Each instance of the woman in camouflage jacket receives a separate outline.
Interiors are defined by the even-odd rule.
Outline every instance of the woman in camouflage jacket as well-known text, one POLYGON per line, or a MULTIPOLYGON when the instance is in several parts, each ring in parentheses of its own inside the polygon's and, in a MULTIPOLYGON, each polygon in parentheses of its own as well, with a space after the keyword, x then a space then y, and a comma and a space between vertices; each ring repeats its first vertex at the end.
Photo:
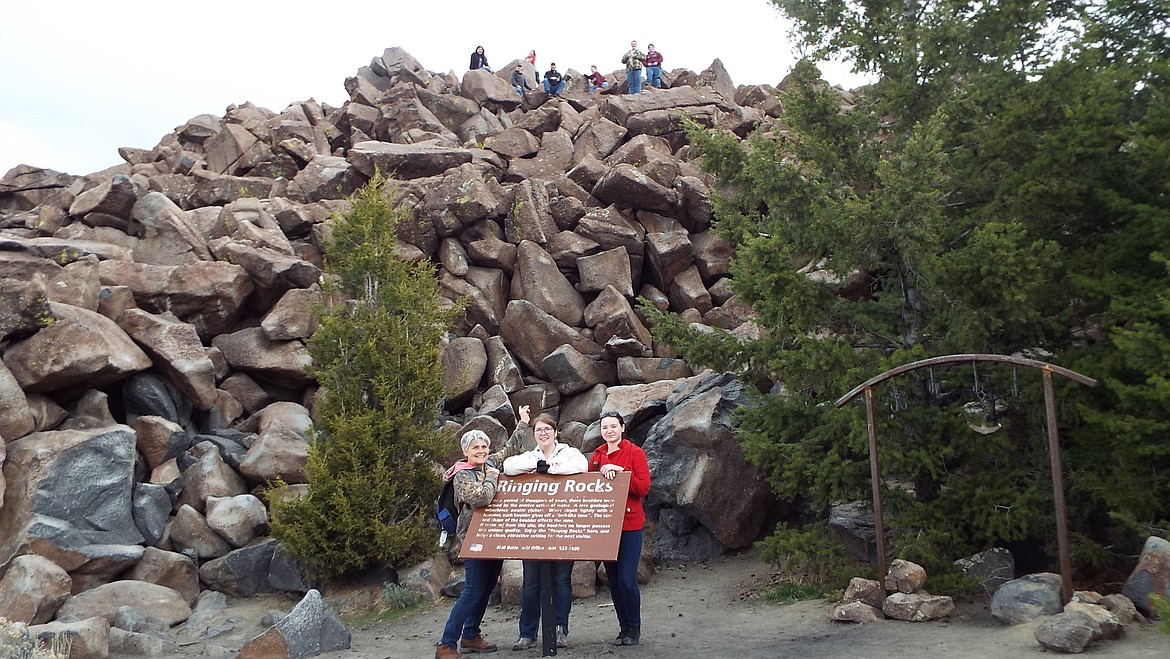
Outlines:
MULTIPOLYGON (((461 446, 465 457, 445 473, 445 479, 454 479, 454 493, 459 512, 456 535, 459 546, 465 540, 474 508, 485 507, 491 503, 496 493, 500 466, 507 457, 519 454, 536 446, 529 425, 529 408, 526 404, 519 409, 520 423, 503 449, 490 455, 490 438, 481 430, 468 431, 461 437, 461 446)), ((462 656, 456 646, 457 640, 461 649, 471 652, 493 652, 498 646, 484 639, 480 628, 490 595, 496 584, 502 567, 502 561, 495 559, 469 559, 464 560, 465 585, 462 593, 452 608, 440 642, 436 649, 435 659, 452 659, 462 656)))

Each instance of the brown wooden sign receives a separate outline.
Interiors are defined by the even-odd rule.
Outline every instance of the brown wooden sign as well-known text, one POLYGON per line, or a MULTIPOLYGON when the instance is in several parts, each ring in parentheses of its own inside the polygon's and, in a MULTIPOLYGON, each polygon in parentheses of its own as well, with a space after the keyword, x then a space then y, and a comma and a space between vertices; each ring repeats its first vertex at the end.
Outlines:
POLYGON ((629 472, 620 472, 611 480, 596 472, 570 475, 527 474, 518 476, 500 476, 497 493, 490 506, 475 509, 466 538, 459 554, 460 558, 616 561, 630 478, 629 472))

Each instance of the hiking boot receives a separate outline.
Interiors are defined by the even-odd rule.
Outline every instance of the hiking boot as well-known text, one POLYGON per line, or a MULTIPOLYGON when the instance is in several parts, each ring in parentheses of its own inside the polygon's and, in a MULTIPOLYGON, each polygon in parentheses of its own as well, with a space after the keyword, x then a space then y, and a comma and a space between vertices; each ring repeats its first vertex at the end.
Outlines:
POLYGON ((444 643, 440 643, 436 648, 435 659, 460 659, 464 657, 458 650, 444 643))
POLYGON ((461 650, 465 652, 476 653, 490 653, 498 650, 498 645, 487 641, 481 633, 472 639, 465 639, 461 640, 460 645, 461 650))
POLYGON ((519 651, 526 650, 535 646, 537 641, 534 639, 521 636, 513 646, 512 651, 519 651))
POLYGON ((621 646, 625 645, 625 639, 627 638, 628 632, 627 628, 622 628, 616 638, 610 641, 609 644, 615 646, 621 646))
POLYGON ((555 646, 558 648, 568 648, 567 638, 568 634, 567 630, 563 627, 559 626, 557 628, 555 646))
POLYGON ((627 630, 626 635, 623 639, 623 645, 630 646, 638 645, 640 640, 640 627, 631 627, 627 630))

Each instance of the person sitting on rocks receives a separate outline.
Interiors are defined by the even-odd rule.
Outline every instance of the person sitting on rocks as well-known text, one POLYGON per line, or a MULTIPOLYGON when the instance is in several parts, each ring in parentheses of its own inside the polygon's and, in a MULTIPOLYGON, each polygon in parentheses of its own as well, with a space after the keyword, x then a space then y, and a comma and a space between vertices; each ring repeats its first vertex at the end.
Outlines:
POLYGON ((524 73, 522 65, 517 65, 511 74, 510 78, 510 82, 521 98, 523 98, 525 89, 531 90, 531 87, 528 83, 524 73))
POLYGON ((477 46, 475 50, 471 55, 469 68, 472 70, 482 69, 490 73, 495 73, 490 67, 487 60, 483 46, 477 46))
POLYGON ((590 94, 599 88, 606 89, 610 86, 606 79, 597 69, 596 65, 591 65, 591 73, 584 78, 588 81, 588 86, 587 90, 590 94))
POLYGON ((550 70, 544 74, 543 86, 545 91, 553 96, 559 96, 566 86, 561 73, 557 71, 555 63, 550 63, 550 70))

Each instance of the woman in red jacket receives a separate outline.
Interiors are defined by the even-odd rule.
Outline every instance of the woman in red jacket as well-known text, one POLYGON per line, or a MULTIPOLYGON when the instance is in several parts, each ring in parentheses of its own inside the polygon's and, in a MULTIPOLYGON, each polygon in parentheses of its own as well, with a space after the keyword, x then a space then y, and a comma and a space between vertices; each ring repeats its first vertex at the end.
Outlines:
POLYGON ((640 592, 637 580, 637 572, 641 555, 645 517, 642 501, 649 491, 651 482, 647 458, 643 449, 624 438, 624 423, 619 412, 602 412, 600 421, 601 433, 605 443, 594 451, 590 460, 590 470, 612 479, 617 472, 630 471, 631 476, 617 560, 604 563, 615 611, 620 625, 620 632, 610 645, 638 645, 640 638, 640 592))

